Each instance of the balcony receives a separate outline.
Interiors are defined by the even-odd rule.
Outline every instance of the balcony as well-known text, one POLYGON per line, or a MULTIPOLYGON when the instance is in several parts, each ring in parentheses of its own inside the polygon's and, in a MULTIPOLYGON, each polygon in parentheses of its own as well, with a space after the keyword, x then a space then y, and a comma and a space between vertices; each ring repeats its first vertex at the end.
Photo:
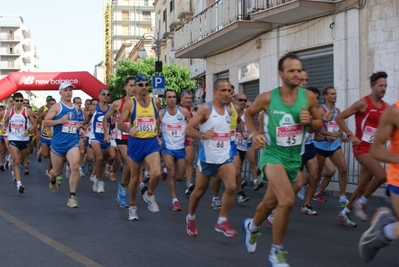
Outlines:
POLYGON ((271 29, 271 24, 263 22, 256 22, 249 20, 249 16, 244 16, 243 9, 239 4, 229 6, 228 1, 217 2, 200 13, 187 22, 175 32, 174 37, 177 58, 204 58, 225 48, 236 45, 249 39, 260 33, 271 29))
POLYGON ((7 48, 1 48, 0 51, 0 55, 2 56, 19 57, 21 53, 20 52, 19 50, 7 48))
POLYGON ((22 32, 25 38, 31 38, 31 34, 30 30, 26 27, 24 27, 23 29, 22 27, 22 32))
POLYGON ((31 63, 31 58, 29 56, 25 55, 22 57, 23 62, 26 64, 31 63))
POLYGON ((26 51, 31 51, 31 44, 29 42, 25 41, 22 43, 22 46, 25 52, 26 51))
POLYGON ((254 2, 250 11, 254 21, 260 21, 279 24, 289 24, 328 14, 339 9, 343 9, 342 2, 358 2, 354 0, 345 1, 341 0, 257 0, 259 1, 247 0, 254 2))
POLYGON ((169 13, 168 20, 168 26, 171 31, 174 31, 183 24, 180 20, 180 19, 177 18, 175 10, 173 10, 169 13))
POLYGON ((21 39, 20 36, 9 35, 8 33, 0 33, 0 42, 13 43, 19 43, 21 39))
POLYGON ((189 66, 189 69, 192 77, 190 78, 194 79, 197 78, 205 73, 206 68, 205 67, 205 60, 201 59, 198 59, 189 66))
POLYGON ((181 21, 186 21, 192 18, 194 13, 190 5, 190 1, 184 0, 179 0, 177 4, 176 9, 177 18, 183 20, 181 21))
POLYGON ((17 64, 13 62, 0 62, 0 69, 7 70, 20 70, 21 68, 20 64, 17 64))

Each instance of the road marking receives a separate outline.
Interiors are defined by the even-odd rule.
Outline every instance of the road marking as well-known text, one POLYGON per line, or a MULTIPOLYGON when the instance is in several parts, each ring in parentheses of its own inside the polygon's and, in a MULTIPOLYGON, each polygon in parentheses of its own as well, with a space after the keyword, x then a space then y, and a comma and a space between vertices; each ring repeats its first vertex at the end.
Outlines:
POLYGON ((12 223, 21 229, 30 234, 34 237, 40 240, 51 247, 59 251, 65 255, 86 266, 95 267, 101 267, 103 266, 66 246, 54 240, 23 222, 4 211, 0 208, 0 216, 4 218, 12 223))

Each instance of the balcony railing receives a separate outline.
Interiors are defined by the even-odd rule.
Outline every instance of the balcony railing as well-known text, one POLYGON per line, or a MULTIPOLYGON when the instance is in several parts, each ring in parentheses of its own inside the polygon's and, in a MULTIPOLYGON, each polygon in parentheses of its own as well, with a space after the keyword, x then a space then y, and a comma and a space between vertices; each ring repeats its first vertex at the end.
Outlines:
POLYGON ((14 49, 10 50, 9 48, 1 48, 0 51, 0 55, 5 56, 19 56, 21 54, 19 50, 14 49))
POLYGON ((23 56, 22 59, 25 64, 31 63, 31 58, 28 56, 23 56))
POLYGON ((175 11, 176 10, 172 10, 169 14, 168 19, 168 24, 169 30, 175 31, 173 30, 175 29, 181 25, 182 25, 181 21, 177 18, 175 11))
POLYGON ((203 11, 189 21, 184 24, 182 28, 177 31, 175 35, 175 39, 176 51, 178 51, 193 43, 198 41, 227 26, 237 21, 243 14, 238 14, 238 10, 237 5, 229 5, 226 0, 225 2, 218 2, 203 11))
POLYGON ((7 33, 2 34, 4 33, 0 34, 0 42, 4 41, 7 42, 19 42, 21 40, 20 36, 11 35, 13 36, 11 36, 7 33))
POLYGON ((17 64, 13 62, 0 62, 0 69, 6 69, 15 70, 19 70, 21 68, 20 64, 17 64))

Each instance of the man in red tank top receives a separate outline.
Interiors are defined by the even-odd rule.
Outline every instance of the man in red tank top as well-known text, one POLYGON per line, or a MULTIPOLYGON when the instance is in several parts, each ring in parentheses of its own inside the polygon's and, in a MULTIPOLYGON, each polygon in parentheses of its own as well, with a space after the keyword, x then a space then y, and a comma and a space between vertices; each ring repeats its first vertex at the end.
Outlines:
MULTIPOLYGON (((185 195, 190 195, 191 193, 194 189, 194 183, 192 178, 193 176, 193 163, 195 155, 194 142, 193 138, 186 135, 185 149, 186 157, 185 161, 186 163, 186 184, 185 195)), ((193 116, 191 104, 192 104, 192 99, 193 95, 191 91, 187 90, 183 90, 181 93, 180 98, 180 102, 179 106, 186 108, 189 111, 191 119, 193 116)))
POLYGON ((347 109, 337 116, 336 121, 349 138, 352 144, 354 155, 361 165, 360 170, 358 186, 352 195, 349 202, 339 215, 340 221, 344 218, 344 224, 349 227, 355 227, 356 225, 348 216, 353 207, 355 210, 355 215, 362 221, 367 221, 366 206, 368 201, 368 197, 380 186, 386 181, 386 175, 384 170, 378 161, 371 157, 370 150, 378 126, 379 120, 387 105, 382 99, 385 94, 387 86, 387 74, 384 72, 375 72, 370 78, 371 93, 353 104, 347 109), (345 122, 345 119, 355 114, 356 131, 354 135, 345 122))

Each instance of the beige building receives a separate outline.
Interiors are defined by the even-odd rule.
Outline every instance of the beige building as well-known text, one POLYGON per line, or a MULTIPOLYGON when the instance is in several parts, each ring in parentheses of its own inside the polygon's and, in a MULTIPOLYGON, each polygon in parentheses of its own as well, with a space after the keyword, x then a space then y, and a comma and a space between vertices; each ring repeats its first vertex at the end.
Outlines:
POLYGON ((116 62, 121 59, 127 59, 132 57, 131 53, 134 46, 142 40, 144 34, 148 34, 153 33, 154 25, 154 10, 153 1, 145 0, 103 0, 104 13, 105 23, 104 27, 105 31, 104 38, 105 43, 104 60, 104 79, 106 83, 113 72, 113 68, 116 62))

